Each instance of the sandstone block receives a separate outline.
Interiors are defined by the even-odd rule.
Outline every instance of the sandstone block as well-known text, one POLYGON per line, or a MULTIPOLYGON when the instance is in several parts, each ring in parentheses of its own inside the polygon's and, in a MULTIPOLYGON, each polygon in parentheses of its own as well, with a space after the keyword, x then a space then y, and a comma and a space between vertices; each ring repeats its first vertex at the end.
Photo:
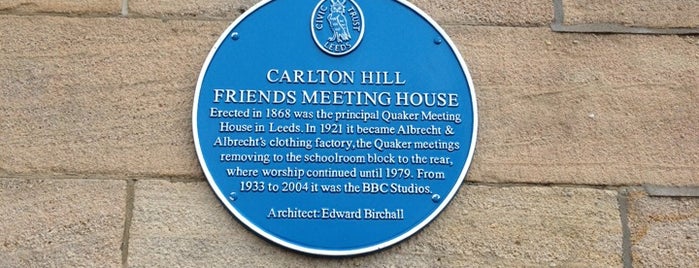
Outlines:
POLYGON ((121 10, 122 0, 87 0, 81 1, 59 0, 0 0, 0 11, 17 14, 40 13, 57 13, 80 14, 120 14, 121 10))
POLYGON ((572 188, 516 187, 480 187, 463 187, 458 195, 440 217, 422 232, 408 242, 406 252, 439 252, 447 256, 463 256, 459 267, 472 266, 526 267, 546 266, 579 267, 608 267, 621 265, 621 227, 616 196, 615 192, 599 190, 572 188))
POLYGON ((699 267, 699 198, 648 197, 644 192, 632 191, 629 195, 629 223, 631 230, 632 254, 633 263, 635 267, 699 267))
POLYGON ((10 173, 36 172, 121 174, 163 174, 171 176, 195 176, 201 174, 194 151, 191 125, 191 110, 197 77, 209 50, 222 31, 227 27, 227 23, 194 21, 166 21, 145 19, 0 16, 0 84, 0 110, 4 116, 0 123, 0 169, 10 173))
POLYGON ((224 0, 202 1, 180 0, 129 0, 129 8, 131 13, 154 17, 172 17, 223 18, 234 19, 256 4, 261 0, 224 0))
POLYGON ((86 180, 36 180, 0 179, 0 214, 3 218, 0 222, 0 267, 119 267, 122 261, 120 246, 122 241, 126 203, 126 181, 86 180))
POLYGON ((423 10, 435 20, 441 24, 493 25, 514 26, 538 26, 548 25, 553 19, 553 7, 550 0, 536 0, 524 2, 513 0, 496 1, 498 0, 479 1, 467 0, 443 1, 417 0, 411 0, 411 2, 423 10))
MULTIPOLYGON (((411 2, 422 9, 433 18, 441 23, 458 24, 527 26, 536 25, 548 25, 553 19, 553 8, 551 2, 546 0, 540 0, 530 1, 525 4, 515 0, 497 1, 469 1, 465 0, 455 1, 438 1, 414 0, 411 2)), ((196 2, 185 0, 157 0, 153 1, 143 0, 130 0, 129 5, 131 12, 148 16, 163 17, 200 17, 223 18, 235 18, 260 1, 256 0, 217 1, 196 2)))
POLYGON ((163 181, 139 181, 136 185, 134 214, 132 225, 128 264, 132 267, 175 266, 194 266, 227 267, 234 266, 263 267, 342 267, 351 266, 370 267, 383 266, 414 267, 515 266, 621 266, 621 229, 616 192, 574 188, 508 187, 505 188, 465 186, 438 219, 416 235, 387 250, 364 256, 341 259, 320 258, 295 253, 273 245, 256 236, 235 220, 220 203, 205 182, 178 183, 163 181))
POLYGON ((663 28, 669 27, 684 28, 688 28, 699 27, 699 0, 640 0, 563 0, 565 19, 564 24, 587 24, 604 23, 619 24, 634 27, 663 28))
POLYGON ((699 47, 693 38, 674 36, 559 34, 543 28, 520 28, 448 26, 447 30, 458 45, 472 73, 478 98, 480 126, 476 151, 469 179, 476 181, 499 182, 568 183, 622 185, 645 183, 660 185, 697 185, 699 174, 699 98, 699 47))

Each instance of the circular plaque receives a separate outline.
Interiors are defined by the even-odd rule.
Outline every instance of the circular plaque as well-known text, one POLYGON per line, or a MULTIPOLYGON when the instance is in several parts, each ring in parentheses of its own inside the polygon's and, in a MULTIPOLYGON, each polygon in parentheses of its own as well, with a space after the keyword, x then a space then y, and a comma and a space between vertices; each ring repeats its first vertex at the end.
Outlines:
POLYGON ((455 46, 443 30, 421 11, 406 1, 376 0, 278 0, 261 2, 237 19, 221 36, 207 58, 198 80, 193 111, 193 130, 195 145, 202 168, 214 192, 235 217, 259 235, 285 247, 311 254, 338 256, 361 254, 386 248, 414 234, 434 219, 456 194, 466 174, 474 151, 477 127, 476 97, 468 70, 455 46))

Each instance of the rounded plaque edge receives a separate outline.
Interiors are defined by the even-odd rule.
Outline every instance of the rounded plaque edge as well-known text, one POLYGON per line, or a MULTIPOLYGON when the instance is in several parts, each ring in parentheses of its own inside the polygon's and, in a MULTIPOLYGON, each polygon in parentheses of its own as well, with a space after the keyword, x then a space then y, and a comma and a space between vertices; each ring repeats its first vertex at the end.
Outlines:
POLYGON ((468 83, 473 119, 473 128, 471 142, 468 155, 463 168, 454 186, 441 204, 427 218, 405 233, 390 240, 379 244, 361 248, 348 250, 328 250, 305 247, 281 239, 263 230, 243 216, 240 212, 227 201, 227 197, 223 194, 214 180, 205 161, 199 141, 197 116, 200 93, 204 79, 212 60, 222 43, 228 38, 233 29, 254 12, 275 0, 263 0, 252 7, 240 16, 224 31, 210 51, 199 74, 192 109, 192 124, 193 138, 198 159, 209 185, 223 204, 235 217, 239 221, 262 237, 284 247, 304 253, 315 255, 340 257, 358 255, 374 252, 390 247, 404 240, 418 232, 433 221, 446 207, 457 193, 466 176, 474 155, 478 129, 478 121, 477 102, 473 82, 468 68, 460 52, 446 32, 427 14, 419 8, 406 0, 395 0, 396 2, 409 8, 430 24, 444 39, 457 59, 468 83))

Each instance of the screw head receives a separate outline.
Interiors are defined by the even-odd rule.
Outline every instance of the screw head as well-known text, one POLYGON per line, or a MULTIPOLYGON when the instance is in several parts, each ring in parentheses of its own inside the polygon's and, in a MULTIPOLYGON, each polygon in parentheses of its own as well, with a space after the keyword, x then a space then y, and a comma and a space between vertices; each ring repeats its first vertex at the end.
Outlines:
POLYGON ((441 201, 441 196, 439 194, 434 194, 432 197, 432 201, 435 203, 439 203, 437 202, 441 201))
POLYGON ((235 41, 235 40, 239 40, 240 37, 238 32, 235 32, 231 33, 231 39, 235 41))

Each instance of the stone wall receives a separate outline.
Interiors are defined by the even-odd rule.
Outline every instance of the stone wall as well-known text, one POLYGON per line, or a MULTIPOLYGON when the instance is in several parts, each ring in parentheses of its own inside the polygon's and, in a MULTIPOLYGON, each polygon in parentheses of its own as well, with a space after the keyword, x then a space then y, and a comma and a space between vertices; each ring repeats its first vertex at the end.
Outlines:
POLYGON ((628 0, 484 0, 412 1, 439 22, 457 44, 470 68, 478 96, 480 127, 475 156, 464 186, 440 217, 418 234, 387 250, 364 256, 337 259, 306 256, 280 248, 249 232, 224 209, 205 181, 195 154, 191 128, 191 111, 196 81, 203 62, 218 37, 236 17, 255 4, 256 0, 0 0, 0 253, 0 267, 172 267, 383 267, 528 267, 549 266, 584 267, 699 267, 699 15, 699 0, 632 1, 628 0))

